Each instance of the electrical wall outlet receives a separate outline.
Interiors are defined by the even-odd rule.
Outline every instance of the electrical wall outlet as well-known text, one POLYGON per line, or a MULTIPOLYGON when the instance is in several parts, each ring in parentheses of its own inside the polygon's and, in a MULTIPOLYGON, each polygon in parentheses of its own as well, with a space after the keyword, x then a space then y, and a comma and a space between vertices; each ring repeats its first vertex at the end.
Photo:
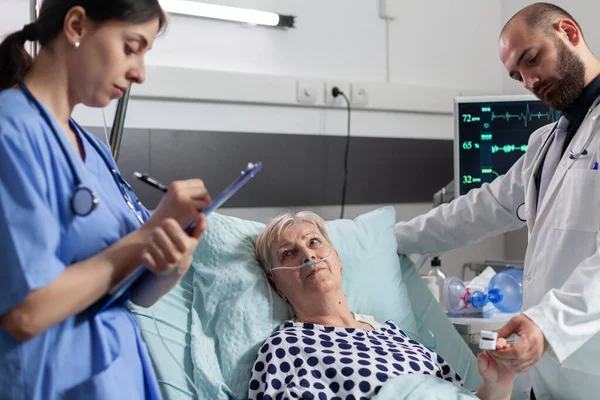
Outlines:
POLYGON ((368 94, 366 89, 363 85, 357 84, 351 84, 350 99, 351 105, 356 106, 362 105, 363 106, 368 104, 368 94))
POLYGON ((322 83, 321 81, 311 80, 299 80, 297 82, 296 99, 299 104, 310 105, 316 104, 319 94, 322 83))
POLYGON ((347 105, 343 97, 344 96, 339 95, 335 98, 333 97, 332 92, 333 87, 338 87, 338 89, 344 93, 350 101, 350 85, 348 82, 338 81, 326 81, 324 87, 325 92, 324 95, 324 100, 325 104, 329 105, 338 106, 347 105))

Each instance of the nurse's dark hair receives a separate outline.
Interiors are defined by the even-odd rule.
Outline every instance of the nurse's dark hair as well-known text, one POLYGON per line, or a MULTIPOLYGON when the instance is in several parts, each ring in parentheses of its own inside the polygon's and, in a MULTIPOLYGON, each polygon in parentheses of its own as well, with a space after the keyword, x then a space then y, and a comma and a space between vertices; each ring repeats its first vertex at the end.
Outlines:
POLYGON ((543 2, 537 2, 539 3, 534 3, 518 11, 505 25, 500 36, 504 33, 514 20, 521 19, 528 27, 540 30, 550 35, 555 35, 556 31, 553 25, 558 21, 562 19, 569 19, 578 27, 583 39, 583 33, 580 25, 571 14, 564 9, 554 4, 543 2))
POLYGON ((37 21, 24 27, 21 31, 14 32, 6 37, 0 45, 0 90, 12 87, 23 77, 34 61, 25 48, 25 42, 30 41, 36 41, 43 47, 52 42, 60 33, 63 29, 65 16, 71 8, 78 6, 82 7, 90 19, 99 22, 114 20, 129 22, 134 24, 147 22, 159 18, 159 33, 166 28, 167 20, 166 16, 160 5, 158 0, 44 0, 41 7, 37 21))

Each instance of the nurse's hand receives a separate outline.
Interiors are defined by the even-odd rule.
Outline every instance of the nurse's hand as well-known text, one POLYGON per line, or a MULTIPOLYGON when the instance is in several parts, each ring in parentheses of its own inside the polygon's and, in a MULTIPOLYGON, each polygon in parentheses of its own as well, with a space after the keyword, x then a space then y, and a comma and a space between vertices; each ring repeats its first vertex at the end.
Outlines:
POLYGON ((174 274, 178 276, 183 276, 188 270, 191 264, 193 254, 201 238, 207 227, 205 216, 202 214, 196 217, 196 226, 190 233, 186 233, 178 222, 172 218, 167 218, 158 226, 153 229, 148 237, 149 241, 142 253, 141 258, 142 263, 151 271, 157 275, 169 275, 174 274))
POLYGON ((164 195, 149 221, 145 224, 150 228, 154 228, 161 225, 166 218, 171 218, 177 221, 179 225, 185 227, 191 221, 204 209, 211 203, 211 198, 201 179, 191 179, 189 180, 177 181, 173 182, 169 185, 167 193, 164 195))
POLYGON ((490 353, 496 360, 500 364, 517 373, 524 372, 536 363, 542 356, 548 345, 548 343, 539 327, 524 314, 512 318, 503 328, 498 331, 498 338, 507 338, 515 333, 519 338, 514 344, 510 344, 505 348, 491 352, 490 353))

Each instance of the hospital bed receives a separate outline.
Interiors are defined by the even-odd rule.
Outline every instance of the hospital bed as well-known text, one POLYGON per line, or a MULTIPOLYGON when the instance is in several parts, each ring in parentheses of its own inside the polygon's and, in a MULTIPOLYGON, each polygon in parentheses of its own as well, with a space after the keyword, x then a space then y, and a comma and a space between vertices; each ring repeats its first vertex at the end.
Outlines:
MULTIPOLYGON (((263 224, 214 213, 209 217, 209 227, 195 254, 193 265, 180 284, 150 309, 132 306, 153 361, 164 399, 246 399, 248 381, 258 347, 279 323, 291 316, 291 310, 270 288, 254 256, 255 238, 265 228, 263 224), (198 389, 198 394, 180 367, 184 369, 198 389)), ((475 391, 481 382, 474 355, 453 326, 418 275, 417 269, 407 257, 397 254, 394 235, 395 213, 393 207, 385 207, 360 216, 353 221, 341 220, 327 222, 327 229, 344 265, 344 286, 351 309, 357 313, 374 315, 379 321, 391 318, 400 326, 410 331, 446 359, 463 379, 467 389, 475 391)))

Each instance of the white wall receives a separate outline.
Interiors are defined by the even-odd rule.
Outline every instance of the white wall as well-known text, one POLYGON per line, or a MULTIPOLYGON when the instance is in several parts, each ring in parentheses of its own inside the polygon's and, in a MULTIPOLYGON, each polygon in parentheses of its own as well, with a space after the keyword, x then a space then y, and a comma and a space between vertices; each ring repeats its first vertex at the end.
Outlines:
MULTIPOLYGON (((596 57, 600 57, 600 25, 596 22, 600 13, 600 2, 585 0, 556 0, 551 2, 563 8, 571 14, 578 22, 581 26, 586 42, 596 57)), ((524 7, 535 2, 526 0, 502 0, 501 4, 502 26, 517 12, 524 7)), ((505 94, 513 94, 528 93, 520 83, 509 78, 505 70, 503 70, 502 79, 502 89, 505 94)))
POLYGON ((167 35, 156 41, 155 48, 148 58, 149 64, 185 66, 207 69, 284 75, 347 78, 367 80, 381 80, 384 76, 384 60, 385 56, 384 25, 377 17, 377 1, 353 1, 350 7, 347 0, 330 0, 326 1, 310 0, 294 1, 262 0, 249 0, 227 1, 212 0, 206 2, 271 11, 297 16, 297 28, 285 31, 179 16, 173 16, 167 35))
POLYGON ((390 24, 391 41, 392 82, 417 82, 425 86, 456 87, 466 90, 471 89, 478 89, 490 95, 500 94, 501 86, 498 78, 501 68, 496 47, 500 26, 500 1, 455 0, 451 1, 437 0, 429 1, 402 1, 402 16, 390 24))
MULTIPOLYGON (((310 78, 412 85, 416 87, 450 89, 463 94, 480 92, 499 94, 503 87, 496 45, 502 22, 499 17, 504 9, 500 1, 458 0, 451 2, 436 0, 396 3, 399 18, 388 23, 378 18, 378 0, 304 0, 282 2, 275 0, 212 0, 208 2, 280 12, 297 16, 297 28, 284 31, 173 15, 168 33, 157 39, 147 58, 147 65, 188 67, 203 70, 228 71, 282 76, 297 79, 310 78), (389 32, 389 55, 386 51, 386 31, 389 32)), ((126 125, 130 127, 183 129, 240 130, 260 132, 345 135, 345 111, 325 108, 264 105, 134 97, 129 106, 126 125)), ((447 112, 421 112, 356 110, 353 114, 353 135, 367 136, 453 139, 453 126, 450 99, 447 112)), ((501 236, 442 256, 443 266, 450 275, 458 275, 463 261, 503 258, 505 237, 501 236)), ((0 35, 22 27, 28 20, 28 0, 0 0, 0 35)), ((430 203, 396 206, 398 219, 406 220, 430 209, 430 203)), ((97 110, 78 108, 75 115, 81 123, 94 126, 102 125, 102 114, 97 110)), ((281 211, 273 209, 254 210, 255 219, 265 220, 281 211)), ((349 206, 347 216, 351 217, 380 205, 349 206)), ((317 209, 327 218, 335 218, 338 213, 335 206, 317 209)), ((115 104, 107 107, 107 119, 111 122, 115 104)), ((248 210, 224 210, 237 215, 248 210)), ((397 96, 408 96, 397 86, 397 96)))
POLYGON ((0 0, 0 38, 14 31, 22 29, 24 25, 30 22, 29 11, 29 1, 25 0, 0 0))
MULTIPOLYGON (((148 58, 149 64, 186 66, 222 70, 374 81, 386 81, 386 22, 379 18, 378 0, 308 0, 283 2, 276 0, 211 0, 212 3, 259 9, 297 16, 297 28, 284 31, 276 31, 266 28, 250 28, 240 25, 178 16, 174 16, 167 36, 156 41, 155 48, 148 58)), ((500 23, 497 17, 500 13, 500 2, 483 2, 475 0, 458 0, 451 2, 440 0, 430 0, 425 2, 400 2, 398 17, 389 23, 390 37, 390 77, 392 82, 409 83, 432 87, 458 88, 462 90, 479 89, 485 84, 493 94, 499 92, 498 74, 500 70, 496 47, 500 23)))

